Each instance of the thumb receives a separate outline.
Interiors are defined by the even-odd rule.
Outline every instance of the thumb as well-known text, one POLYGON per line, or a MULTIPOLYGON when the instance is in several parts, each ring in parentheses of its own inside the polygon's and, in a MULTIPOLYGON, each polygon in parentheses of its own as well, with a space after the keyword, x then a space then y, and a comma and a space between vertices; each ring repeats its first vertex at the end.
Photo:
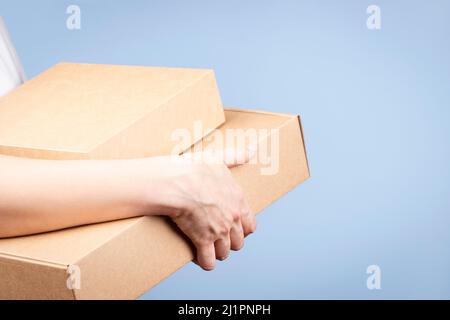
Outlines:
POLYGON ((245 148, 239 148, 235 149, 231 148, 216 150, 212 150, 197 152, 189 152, 184 154, 180 157, 176 157, 177 160, 181 158, 184 161, 198 161, 203 162, 221 164, 225 164, 229 168, 235 167, 244 164, 248 162, 253 158, 254 158, 257 152, 257 148, 256 145, 250 145, 245 148))
POLYGON ((249 145, 247 148, 243 149, 242 148, 238 149, 229 148, 222 151, 221 154, 223 161, 228 168, 230 168, 238 166, 244 164, 248 162, 253 158, 255 157, 257 148, 256 149, 256 145, 249 145))

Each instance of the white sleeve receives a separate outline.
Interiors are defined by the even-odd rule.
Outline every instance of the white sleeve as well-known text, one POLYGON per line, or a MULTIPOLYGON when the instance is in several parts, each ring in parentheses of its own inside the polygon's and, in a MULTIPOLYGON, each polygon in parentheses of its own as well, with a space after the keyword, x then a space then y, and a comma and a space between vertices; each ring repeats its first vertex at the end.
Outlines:
POLYGON ((1 16, 0 19, 0 97, 21 84, 25 81, 25 75, 21 64, 13 45, 11 41, 5 24, 1 16))

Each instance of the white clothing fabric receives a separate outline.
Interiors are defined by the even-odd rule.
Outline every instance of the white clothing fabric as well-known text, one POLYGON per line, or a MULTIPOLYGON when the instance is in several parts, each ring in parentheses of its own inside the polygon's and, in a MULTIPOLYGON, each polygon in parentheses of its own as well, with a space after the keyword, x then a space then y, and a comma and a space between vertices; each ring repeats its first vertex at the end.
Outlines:
POLYGON ((0 16, 0 97, 7 93, 21 84, 25 81, 25 75, 23 69, 13 45, 10 39, 4 20, 0 16))

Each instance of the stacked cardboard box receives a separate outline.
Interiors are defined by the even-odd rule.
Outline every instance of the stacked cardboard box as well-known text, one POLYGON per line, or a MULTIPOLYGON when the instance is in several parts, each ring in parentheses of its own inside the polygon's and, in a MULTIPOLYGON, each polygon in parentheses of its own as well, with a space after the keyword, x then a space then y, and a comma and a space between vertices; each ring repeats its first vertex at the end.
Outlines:
MULTIPOLYGON (((26 83, 0 100, 0 154, 49 159, 109 159, 143 157, 204 150, 215 150, 234 145, 232 141, 242 139, 258 145, 258 152, 253 162, 231 169, 236 180, 243 188, 254 212, 259 212, 310 176, 299 116, 235 109, 223 109, 213 71, 207 70, 119 66, 62 63, 57 65, 26 83), (177 140, 175 133, 182 130, 192 138, 177 140)), ((0 299, 134 299, 192 260, 194 256, 193 248, 189 242, 169 220, 161 216, 152 216, 113 221, 23 237, 0 239, 0 299)))

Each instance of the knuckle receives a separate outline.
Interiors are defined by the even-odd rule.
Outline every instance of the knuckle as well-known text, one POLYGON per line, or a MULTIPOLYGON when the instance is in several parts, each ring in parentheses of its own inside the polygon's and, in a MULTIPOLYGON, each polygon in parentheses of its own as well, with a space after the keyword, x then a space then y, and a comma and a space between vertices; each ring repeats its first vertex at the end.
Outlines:
POLYGON ((219 229, 218 235, 222 237, 224 237, 228 235, 230 230, 228 227, 224 226, 220 228, 219 229))
POLYGON ((210 236, 213 240, 215 239, 219 239, 224 238, 229 234, 230 230, 230 229, 226 223, 224 223, 218 226, 211 226, 210 229, 210 236))
POLYGON ((207 236, 209 241, 209 242, 214 241, 218 238, 220 237, 220 228, 214 227, 212 226, 207 236))
POLYGON ((193 240, 194 244, 197 248, 201 250, 202 249, 210 245, 212 241, 208 238, 210 237, 201 237, 201 238, 193 240))
POLYGON ((231 214, 233 222, 239 222, 241 218, 241 215, 239 211, 235 210, 231 212, 231 214))

